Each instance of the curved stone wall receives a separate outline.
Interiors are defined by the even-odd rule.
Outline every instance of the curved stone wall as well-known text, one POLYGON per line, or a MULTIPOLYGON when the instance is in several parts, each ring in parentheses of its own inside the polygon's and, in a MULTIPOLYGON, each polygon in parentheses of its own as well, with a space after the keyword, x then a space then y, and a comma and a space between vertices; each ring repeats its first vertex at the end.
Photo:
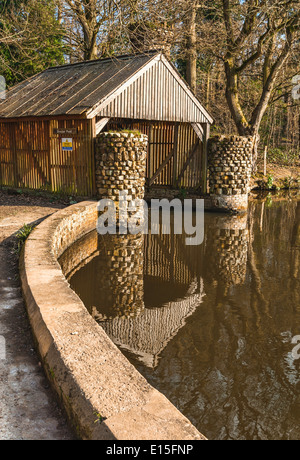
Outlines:
POLYGON ((20 268, 23 292, 33 332, 45 371, 79 437, 83 439, 108 440, 198 440, 205 439, 187 419, 160 393, 152 387, 148 383, 112 342, 101 327, 94 321, 77 295, 71 289, 57 260, 69 246, 87 233, 95 229, 98 216, 96 201, 72 206, 51 216, 36 228, 27 240, 21 259, 20 268))

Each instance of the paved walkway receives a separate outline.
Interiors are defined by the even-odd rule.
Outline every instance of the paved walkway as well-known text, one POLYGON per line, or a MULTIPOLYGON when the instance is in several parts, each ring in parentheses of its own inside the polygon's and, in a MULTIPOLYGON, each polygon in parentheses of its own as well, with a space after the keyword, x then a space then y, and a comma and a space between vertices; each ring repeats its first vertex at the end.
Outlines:
POLYGON ((69 428, 65 418, 58 407, 35 352, 28 319, 22 298, 18 273, 18 259, 14 252, 15 234, 25 223, 31 223, 44 218, 57 210, 63 205, 54 205, 41 198, 36 199, 6 195, 0 192, 0 346, 5 339, 6 357, 0 352, 0 440, 67 440, 74 439, 74 435, 69 428))

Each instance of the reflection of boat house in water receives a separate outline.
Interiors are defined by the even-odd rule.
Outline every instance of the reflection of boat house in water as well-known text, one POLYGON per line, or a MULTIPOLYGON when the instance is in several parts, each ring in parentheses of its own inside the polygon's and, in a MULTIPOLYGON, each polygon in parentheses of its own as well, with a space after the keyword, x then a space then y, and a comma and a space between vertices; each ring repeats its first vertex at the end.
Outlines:
POLYGON ((184 248, 184 236, 158 235, 124 235, 120 237, 111 235, 105 240, 94 232, 78 243, 63 255, 60 262, 67 278, 76 283, 76 275, 81 270, 80 277, 84 276, 84 270, 87 270, 80 296, 93 317, 100 323, 112 340, 124 350, 131 352, 145 365, 154 368, 158 363, 159 356, 167 345, 185 324, 188 317, 192 315, 201 303, 204 295, 203 280, 189 267, 184 248), (102 292, 102 296, 88 285, 89 281, 97 285, 102 292), (157 286, 158 279, 160 283, 159 293, 151 286, 157 286), (99 254, 101 254, 102 263, 97 263, 99 254))
POLYGON ((81 287, 74 285, 74 289, 78 292, 94 319, 99 322, 114 342, 121 348, 132 354, 148 367, 153 368, 157 365, 160 356, 167 345, 185 325, 187 320, 202 302, 204 295, 203 279, 209 283, 218 280, 220 288, 243 283, 246 275, 248 238, 247 216, 214 216, 209 219, 207 237, 209 241, 209 248, 216 248, 208 258, 204 245, 190 247, 185 244, 186 235, 173 235, 163 234, 161 227, 159 235, 130 235, 99 237, 96 232, 89 235, 82 241, 75 244, 61 260, 64 272, 71 283, 76 283, 76 276, 80 271, 81 287), (211 220, 213 224, 213 231, 209 231, 211 220))
POLYGON ((158 235, 149 235, 145 237, 144 246, 144 276, 145 284, 138 287, 145 292, 145 308, 138 311, 136 315, 127 314, 120 317, 116 316, 108 321, 103 321, 103 316, 94 308, 92 314, 96 320, 100 320, 102 326, 114 342, 121 348, 131 353, 145 365, 152 368, 157 367, 159 356, 167 345, 185 324, 188 317, 192 315, 201 303, 204 295, 203 281, 195 276, 189 265, 184 244, 185 235, 158 235), (157 291, 159 284, 159 294, 157 291))
POLYGON ((196 279, 191 285, 189 290, 186 295, 186 298, 173 301, 160 307, 154 308, 145 308, 141 314, 133 318, 114 318, 112 321, 101 323, 102 327, 115 343, 122 349, 134 354, 137 359, 147 366, 152 368, 157 367, 159 356, 167 345, 172 339, 186 323, 187 318, 193 314, 202 301, 204 294, 203 287, 203 283, 199 284, 196 279))
POLYGON ((297 205, 295 212, 295 222, 292 235, 292 245, 293 249, 292 266, 292 272, 293 276, 296 280, 300 278, 300 202, 298 202, 297 205))

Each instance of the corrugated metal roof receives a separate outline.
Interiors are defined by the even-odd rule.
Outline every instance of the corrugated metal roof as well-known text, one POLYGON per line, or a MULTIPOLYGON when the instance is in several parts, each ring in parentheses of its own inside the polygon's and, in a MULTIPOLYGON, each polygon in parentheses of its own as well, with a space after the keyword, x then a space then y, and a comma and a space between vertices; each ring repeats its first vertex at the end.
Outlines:
POLYGON ((199 122, 213 122, 212 118, 208 114, 173 67, 168 62, 164 56, 157 52, 150 52, 144 54, 105 59, 51 68, 19 84, 8 91, 6 99, 0 102, 0 118, 37 117, 67 115, 82 115, 90 118, 96 115, 107 116, 131 117, 142 119, 154 119, 174 121, 199 122), (153 111, 153 104, 161 108, 153 111), (168 80, 168 93, 164 85, 168 80), (179 101, 170 101, 173 97, 179 101), (163 67, 157 63, 164 63, 163 67), (134 111, 130 108, 135 107, 134 111))

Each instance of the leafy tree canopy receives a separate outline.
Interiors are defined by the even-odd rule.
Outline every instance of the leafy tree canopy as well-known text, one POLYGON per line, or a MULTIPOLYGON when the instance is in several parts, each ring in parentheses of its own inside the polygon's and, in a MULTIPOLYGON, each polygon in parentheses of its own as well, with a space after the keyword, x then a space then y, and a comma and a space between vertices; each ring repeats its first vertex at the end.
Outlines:
POLYGON ((64 63, 64 53, 63 32, 57 18, 55 2, 51 0, 0 0, 0 72, 6 79, 8 86, 11 86, 37 73, 42 71, 46 68, 64 63))

